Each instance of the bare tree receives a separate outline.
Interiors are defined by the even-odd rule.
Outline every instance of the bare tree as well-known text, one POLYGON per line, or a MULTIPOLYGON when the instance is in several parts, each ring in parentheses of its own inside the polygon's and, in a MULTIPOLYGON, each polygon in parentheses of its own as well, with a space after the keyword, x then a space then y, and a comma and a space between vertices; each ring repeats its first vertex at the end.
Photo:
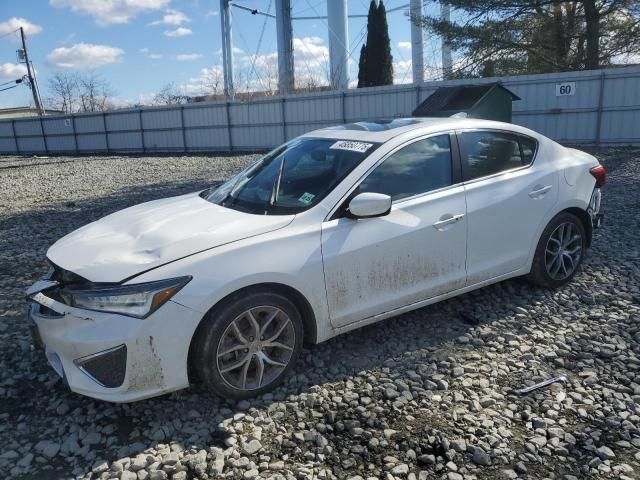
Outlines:
POLYGON ((154 97, 152 101, 152 105, 178 105, 183 104, 188 102, 190 97, 184 94, 180 89, 174 82, 170 82, 165 85, 154 97))
POLYGON ((115 93, 109 82, 98 75, 94 73, 83 74, 73 73, 57 73, 48 81, 48 90, 49 96, 47 100, 48 105, 56 109, 64 111, 65 113, 84 112, 91 112, 108 110, 113 108, 113 97, 115 93))
POLYGON ((98 112, 113 109, 112 97, 116 94, 115 93, 109 82, 93 72, 79 77, 79 87, 80 109, 84 112, 98 112))
POLYGON ((223 75, 221 67, 215 64, 213 67, 207 70, 202 79, 202 91, 207 95, 217 95, 222 94, 224 89, 223 80, 223 75))
POLYGON ((48 90, 50 95, 46 101, 50 108, 62 111, 66 113, 71 113, 77 111, 79 98, 78 97, 78 74, 56 73, 48 82, 48 90))

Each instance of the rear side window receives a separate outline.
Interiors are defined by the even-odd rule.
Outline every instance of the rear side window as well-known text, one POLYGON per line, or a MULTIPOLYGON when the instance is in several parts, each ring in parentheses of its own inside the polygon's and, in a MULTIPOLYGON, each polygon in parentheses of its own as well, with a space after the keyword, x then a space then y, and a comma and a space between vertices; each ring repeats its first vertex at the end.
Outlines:
POLYGON ((490 131, 475 131, 471 132, 464 132, 459 136, 463 153, 464 180, 470 180, 487 176, 531 164, 536 153, 537 142, 530 138, 507 133, 490 131))
POLYGON ((449 135, 441 135, 417 141, 395 152, 374 170, 360 185, 358 189, 358 193, 369 192, 382 193, 391 196, 392 200, 397 200, 417 195, 448 186, 452 184, 452 173, 451 152, 449 135))
POLYGON ((524 164, 527 165, 531 164, 535 155, 537 147, 537 143, 534 139, 527 137, 523 137, 519 137, 522 151, 523 161, 524 164))

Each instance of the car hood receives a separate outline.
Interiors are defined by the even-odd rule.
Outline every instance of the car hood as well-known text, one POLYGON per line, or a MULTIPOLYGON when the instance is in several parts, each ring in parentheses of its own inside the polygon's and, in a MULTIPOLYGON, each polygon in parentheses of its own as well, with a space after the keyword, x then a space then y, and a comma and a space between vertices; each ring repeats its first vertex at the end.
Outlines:
POLYGON ((118 282, 137 274, 190 255, 225 244, 272 231, 288 225, 293 219, 293 215, 285 216, 253 215, 215 205, 195 193, 148 202, 119 211, 87 225, 65 236, 49 248, 47 256, 54 264, 94 282, 118 282))

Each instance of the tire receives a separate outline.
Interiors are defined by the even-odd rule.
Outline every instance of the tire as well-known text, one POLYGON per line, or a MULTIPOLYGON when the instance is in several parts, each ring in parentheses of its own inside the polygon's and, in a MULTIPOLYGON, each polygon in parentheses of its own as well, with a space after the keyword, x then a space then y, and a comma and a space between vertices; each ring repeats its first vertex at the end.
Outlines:
POLYGON ((303 325, 300 313, 293 302, 283 295, 265 292, 246 292, 234 296, 209 312, 196 332, 192 361, 198 376, 210 391, 229 400, 240 400, 254 397, 270 391, 282 383, 300 355, 303 342, 303 325), (255 331, 262 332, 260 340, 255 331))
POLYGON ((535 285, 546 288, 557 288, 566 284, 572 279, 578 270, 583 260, 586 248, 586 235, 584 226, 579 218, 569 212, 562 212, 551 220, 543 232, 537 246, 531 269, 527 279, 535 285))

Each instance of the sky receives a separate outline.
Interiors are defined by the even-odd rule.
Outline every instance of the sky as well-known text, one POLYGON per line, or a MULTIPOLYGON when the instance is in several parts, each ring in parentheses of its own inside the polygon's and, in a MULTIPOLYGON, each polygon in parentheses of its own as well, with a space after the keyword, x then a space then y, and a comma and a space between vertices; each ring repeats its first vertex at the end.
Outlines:
MULTIPOLYGON (((22 25, 25 29, 29 54, 36 71, 42 97, 46 99, 48 79, 59 72, 94 72, 109 82, 121 104, 148 103, 164 85, 173 82, 187 95, 203 94, 203 84, 219 77, 221 69, 221 37, 219 0, 22 0, 0 2, 0 84, 21 77, 27 70, 16 58, 16 51, 19 47, 19 34, 11 32, 22 25)), ((232 7, 234 63, 237 72, 243 72, 246 84, 253 89, 262 89, 274 81, 277 61, 275 20, 232 7)), ((325 20, 293 20, 295 74, 298 79, 312 78, 326 84, 328 76, 328 28, 325 20)), ((412 82, 411 68, 410 23, 406 8, 388 14, 396 83, 412 82)), ((350 83, 357 83, 357 62, 363 37, 366 31, 366 18, 350 18, 349 23, 350 67, 350 83)), ((21 106, 31 103, 30 91, 25 84, 0 93, 0 107, 21 106)), ((326 15, 326 2, 315 0, 292 0, 292 17, 326 15)), ((274 13, 275 0, 243 0, 235 3, 274 13)), ((434 42, 425 42, 425 64, 436 66, 439 48, 434 42)), ((349 15, 366 14, 369 0, 348 0, 349 15)), ((388 10, 408 4, 408 0, 388 0, 385 4, 388 10)))

